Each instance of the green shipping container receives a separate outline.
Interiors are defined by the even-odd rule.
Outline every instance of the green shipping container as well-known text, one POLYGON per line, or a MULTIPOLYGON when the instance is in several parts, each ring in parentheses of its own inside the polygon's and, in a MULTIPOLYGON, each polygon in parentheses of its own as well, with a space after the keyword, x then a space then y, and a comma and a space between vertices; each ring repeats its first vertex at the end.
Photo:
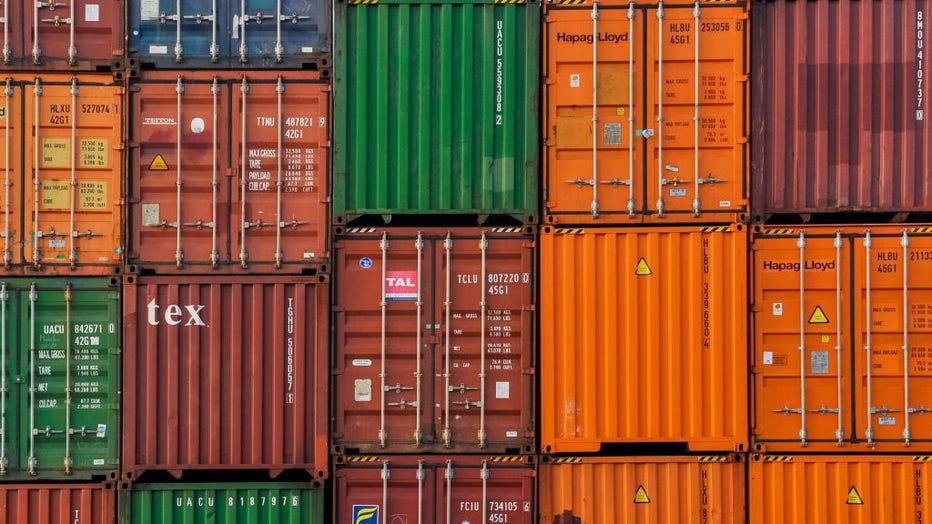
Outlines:
POLYGON ((334 80, 334 168, 333 191, 334 224, 344 224, 360 216, 426 214, 509 215, 529 224, 536 221, 538 200, 540 4, 447 1, 413 2, 402 0, 355 0, 335 3, 334 80))
POLYGON ((119 434, 120 326, 121 312, 119 280, 114 278, 11 278, 0 281, 0 440, 0 480, 50 480, 116 478, 119 467, 119 434))
POLYGON ((198 524, 323 524, 324 498, 322 489, 313 487, 308 483, 256 483, 188 483, 166 484, 135 484, 127 491, 122 491, 120 501, 120 519, 123 524, 177 523, 198 524))

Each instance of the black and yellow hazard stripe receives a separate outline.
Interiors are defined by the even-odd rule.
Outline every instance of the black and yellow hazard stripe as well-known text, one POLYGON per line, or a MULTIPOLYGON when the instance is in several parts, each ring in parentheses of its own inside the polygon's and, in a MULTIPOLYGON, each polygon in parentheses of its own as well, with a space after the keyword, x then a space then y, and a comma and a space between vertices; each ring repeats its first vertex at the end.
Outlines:
POLYGON ((780 235, 791 235, 795 233, 795 230, 791 228, 765 228, 760 234, 771 236, 780 235))
POLYGON ((522 462, 524 459, 524 457, 518 456, 494 456, 489 459, 492 462, 522 462))
POLYGON ((583 458, 578 457, 556 457, 552 459, 553 463, 558 464, 562 464, 581 463, 583 458))
POLYGON ((585 4, 587 0, 555 0, 555 3, 559 5, 580 5, 585 4))
POLYGON ((705 226, 700 228, 700 232, 724 232, 729 230, 729 226, 705 226))
POLYGON ((381 459, 377 456, 360 455, 358 456, 349 456, 345 457, 345 461, 348 463, 352 462, 357 463, 368 463, 377 462, 381 459))
POLYGON ((914 456, 913 459, 914 462, 932 462, 932 455, 925 455, 921 456, 914 456))
POLYGON ((793 461, 793 456, 783 455, 768 455, 763 457, 763 461, 768 462, 788 462, 793 461))
POLYGON ((496 4, 522 4, 526 3, 526 0, 494 0, 495 5, 496 4))
POLYGON ((932 227, 928 226, 916 226, 918 227, 913 227, 909 229, 909 232, 914 233, 932 233, 932 227))
POLYGON ((576 235, 583 234, 585 230, 584 228, 555 228, 554 231, 555 234, 576 235))
POLYGON ((713 456, 699 456, 698 459, 699 462, 727 462, 729 459, 729 457, 720 455, 713 456))
POLYGON ((347 3, 351 5, 370 5, 377 4, 379 0, 347 0, 347 3))

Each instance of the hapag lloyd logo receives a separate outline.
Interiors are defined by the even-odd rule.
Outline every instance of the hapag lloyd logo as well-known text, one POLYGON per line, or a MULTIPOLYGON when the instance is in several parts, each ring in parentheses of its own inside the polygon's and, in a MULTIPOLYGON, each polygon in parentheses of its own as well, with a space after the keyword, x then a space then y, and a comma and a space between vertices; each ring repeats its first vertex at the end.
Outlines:
MULTIPOLYGON (((783 272, 781 271, 789 271, 798 272, 800 269, 800 262, 788 262, 765 260, 763 263, 763 270, 783 272)), ((835 260, 827 261, 822 261, 808 260, 804 262, 806 271, 827 271, 835 269, 836 265, 835 260)))
POLYGON ((201 313, 205 307, 204 305, 184 305, 172 304, 168 305, 162 313, 159 312, 160 306, 154 298, 147 304, 148 322, 151 325, 156 326, 160 324, 162 319, 169 325, 175 326, 184 323, 183 326, 205 326, 207 325, 201 317, 201 313))
MULTIPOLYGON (((557 42, 563 42, 573 44, 582 43, 593 44, 593 35, 581 33, 567 33, 559 32, 556 36, 557 42)), ((614 33, 602 32, 598 34, 598 42, 615 43, 628 42, 628 33, 614 33)))

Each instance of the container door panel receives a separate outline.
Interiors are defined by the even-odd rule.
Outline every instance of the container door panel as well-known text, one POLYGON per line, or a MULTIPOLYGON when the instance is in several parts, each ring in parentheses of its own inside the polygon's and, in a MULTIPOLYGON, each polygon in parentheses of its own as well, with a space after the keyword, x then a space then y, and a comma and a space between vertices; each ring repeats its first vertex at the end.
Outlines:
POLYGON ((44 63, 49 59, 63 60, 72 65, 76 65, 80 60, 93 59, 103 60, 120 58, 122 51, 124 2, 116 0, 68 0, 64 2, 47 2, 37 1, 27 5, 25 30, 29 32, 25 39, 28 44, 26 51, 33 62, 44 63))
POLYGON ((330 11, 323 0, 246 0, 242 6, 246 11, 242 11, 238 1, 234 9, 234 25, 233 29, 235 52, 243 63, 258 63, 268 67, 281 63, 286 56, 297 57, 323 52, 327 46, 327 37, 330 21, 319 16, 330 11))
POLYGON ((131 2, 131 9, 138 9, 138 13, 131 11, 131 37, 134 42, 134 52, 177 63, 179 67, 194 58, 216 61, 229 51, 229 32, 227 17, 224 9, 220 8, 215 12, 214 5, 222 6, 223 3, 210 0, 140 0, 131 2))
POLYGON ((23 204, 21 196, 24 190, 24 185, 29 183, 31 176, 22 172, 22 157, 23 123, 20 115, 23 110, 24 90, 22 86, 14 84, 11 79, 7 79, 4 89, 4 95, 0 100, 2 104, 2 114, 0 118, 2 138, 0 138, 0 161, 3 195, 0 199, 0 210, 2 210, 2 224, 0 230, 2 234, 2 258, 4 267, 8 268, 12 265, 22 263, 22 246, 19 241, 23 238, 22 226, 23 204))

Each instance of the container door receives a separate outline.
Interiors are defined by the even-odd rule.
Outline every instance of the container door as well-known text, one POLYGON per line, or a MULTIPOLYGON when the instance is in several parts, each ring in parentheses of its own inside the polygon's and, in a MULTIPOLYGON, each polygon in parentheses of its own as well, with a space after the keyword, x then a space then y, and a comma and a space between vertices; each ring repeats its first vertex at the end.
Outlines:
POLYGON ((451 234, 436 243, 440 269, 436 279, 437 299, 435 303, 440 326, 435 391, 438 398, 435 424, 439 427, 443 447, 479 451, 492 447, 497 451, 529 453, 534 451, 533 351, 534 280, 532 271, 534 256, 532 241, 519 237, 505 238, 492 232, 482 231, 479 236, 455 237, 451 234))
POLYGON ((301 62, 303 58, 326 51, 330 23, 327 16, 329 12, 329 3, 322 0, 245 0, 235 6, 233 34, 235 50, 241 63, 259 64, 267 67, 281 64, 287 60, 301 62))
POLYGON ((38 0, 27 4, 26 29, 30 33, 27 37, 27 54, 34 64, 45 64, 48 59, 65 60, 70 66, 78 65, 79 61, 88 59, 105 60, 119 59, 122 53, 124 2, 113 0, 67 0, 63 2, 38 0))
POLYGON ((800 447, 815 443, 840 445, 852 437, 850 368, 852 352, 847 334, 851 331, 849 296, 851 239, 840 234, 806 234, 788 229, 786 236, 760 239, 754 262, 755 294, 755 342, 754 367, 755 377, 754 432, 758 442, 777 441, 796 443, 800 447))
POLYGON ((421 463, 415 466, 394 466, 390 458, 379 462, 339 469, 335 483, 335 505, 333 522, 362 524, 405 523, 413 524, 433 522, 432 517, 437 497, 434 469, 421 463))
POLYGON ((860 235, 854 240, 855 252, 854 260, 856 293, 854 303, 856 324, 854 352, 856 356, 857 410, 854 417, 858 424, 856 436, 868 446, 882 445, 906 451, 922 445, 927 450, 932 442, 932 315, 932 236, 926 233, 912 233, 914 229, 926 230, 930 228, 910 228, 898 233, 873 231, 860 235))
POLYGON ((19 243, 22 238, 21 219, 24 212, 22 198, 24 185, 29 178, 21 175, 23 132, 21 114, 24 94, 21 85, 14 84, 13 79, 7 78, 3 86, 3 94, 0 98, 2 109, 0 116, 0 165, 2 180, 2 198, 0 198, 0 210, 2 214, 0 226, 0 244, 2 244, 2 259, 4 268, 8 270, 11 266, 22 263, 22 248, 19 243))
POLYGON ((44 82, 39 77, 33 84, 25 86, 26 120, 35 131, 26 141, 26 161, 23 176, 27 181, 25 206, 27 230, 23 234, 26 244, 25 261, 35 269, 60 267, 62 272, 88 265, 116 265, 123 257, 120 225, 122 126, 122 90, 115 86, 81 83, 74 79, 69 82, 44 82))
POLYGON ((139 84, 134 106, 134 139, 138 147, 134 151, 131 176, 133 201, 131 213, 133 256, 149 264, 169 269, 192 265, 215 267, 229 259, 226 241, 221 236, 227 229, 227 192, 222 190, 221 184, 226 178, 226 156, 223 152, 229 126, 227 104, 223 94, 224 86, 217 81, 186 81, 181 75, 172 82, 139 84))
POLYGON ((746 13, 743 7, 702 6, 698 11, 692 4, 647 9, 648 31, 646 44, 648 57, 645 125, 651 128, 641 134, 645 139, 647 201, 643 203, 647 212, 660 215, 697 216, 722 212, 739 213, 745 210, 745 111, 747 80, 743 52, 746 42, 746 13))
POLYGON ((593 6, 592 9, 551 11, 547 27, 549 47, 547 94, 548 124, 546 128, 548 157, 547 182, 549 188, 547 204, 556 221, 573 222, 573 215, 587 215, 595 219, 600 216, 620 214, 634 216, 640 209, 645 189, 642 182, 643 140, 640 135, 643 125, 643 9, 593 6))
POLYGON ((229 53, 229 31, 226 16, 222 8, 223 3, 215 0, 140 0, 131 2, 131 35, 133 52, 141 56, 143 61, 155 61, 175 63, 180 67, 193 59, 205 59, 211 62, 216 62, 229 53))
POLYGON ((233 260, 241 266, 269 265, 279 268, 287 264, 306 264, 319 262, 326 257, 327 198, 326 181, 329 100, 323 84, 291 82, 281 77, 276 80, 256 80, 248 77, 231 87, 238 106, 232 121, 235 148, 232 153, 239 184, 233 188, 232 230, 233 260))

